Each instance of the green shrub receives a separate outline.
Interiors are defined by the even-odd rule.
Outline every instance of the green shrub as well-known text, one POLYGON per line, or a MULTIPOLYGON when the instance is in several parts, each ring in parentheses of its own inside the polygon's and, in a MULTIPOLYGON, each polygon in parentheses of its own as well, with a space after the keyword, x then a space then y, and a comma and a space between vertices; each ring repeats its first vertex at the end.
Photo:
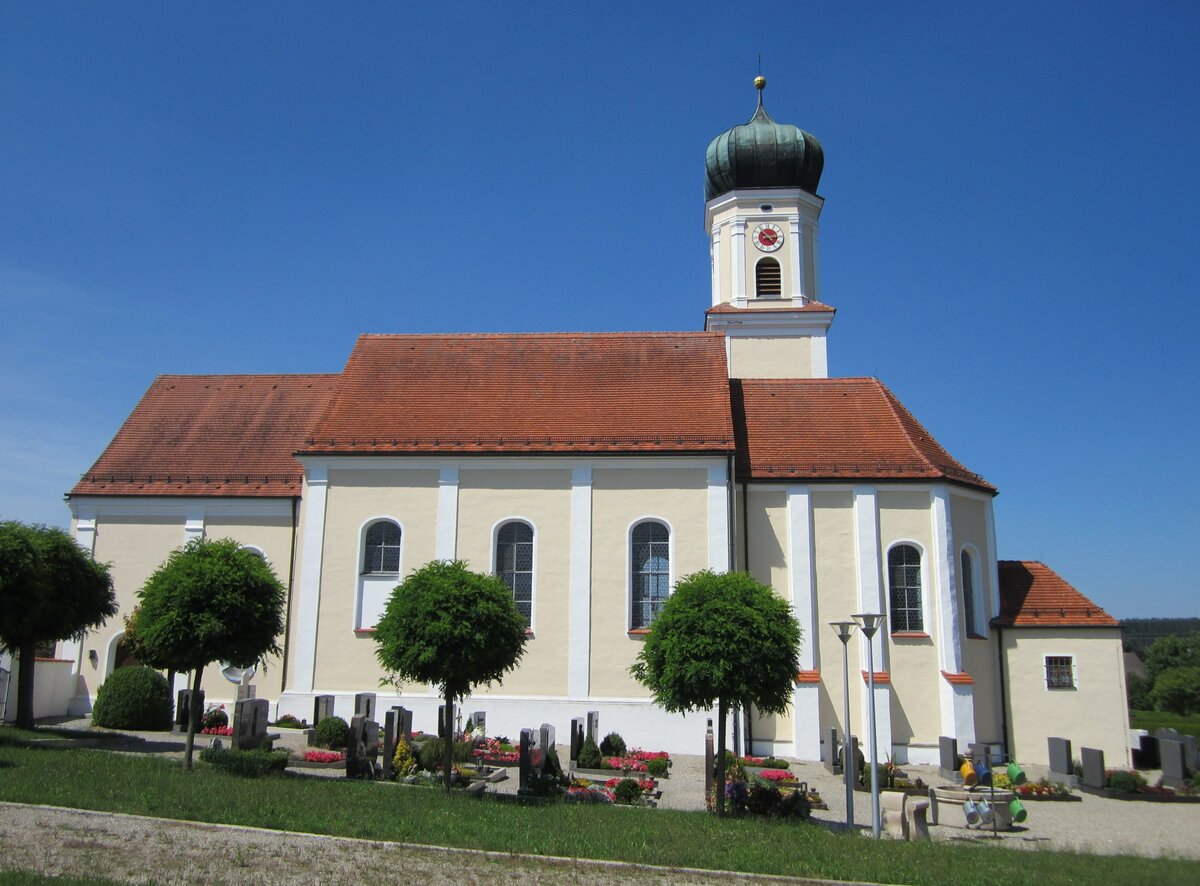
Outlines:
POLYGON ((119 668, 111 674, 99 688, 92 716, 93 725, 115 729, 148 730, 164 730, 170 728, 171 721, 169 689, 165 677, 147 666, 119 668))
POLYGON ((664 758, 654 758, 646 761, 646 771, 648 775, 659 777, 665 776, 669 767, 669 761, 664 758))
POLYGON ((330 749, 342 749, 347 746, 349 737, 349 726, 343 718, 336 716, 328 716, 321 720, 314 729, 314 744, 318 747, 330 749))
POLYGON ((201 751, 200 757, 201 761, 236 775, 253 778, 284 771, 288 762, 288 752, 284 750, 269 750, 263 749, 249 750, 217 749, 209 748, 201 751))
POLYGON ((1161 672, 1155 680, 1151 695, 1156 710, 1170 712, 1182 715, 1200 713, 1200 666, 1172 668, 1161 672))
POLYGON ((279 728, 302 729, 307 728, 307 723, 290 714, 284 714, 278 718, 274 725, 279 728))
MULTIPOLYGON (((435 773, 441 772, 444 765, 445 739, 437 738, 424 741, 417 752, 417 760, 421 769, 435 773)), ((469 741, 455 741, 452 753, 452 761, 458 763, 472 762, 473 758, 473 743, 469 741)))
POLYGON ((227 727, 229 724, 229 718, 223 707, 213 704, 208 705, 201 718, 201 729, 214 729, 227 727))
POLYGON ((617 804, 628 805, 637 805, 641 802, 642 792, 638 783, 635 779, 623 779, 614 787, 614 799, 617 804))
POLYGON ((755 784, 749 788, 746 805, 747 810, 750 814, 765 816, 777 814, 783 796, 777 787, 755 784))
POLYGON ((1109 789, 1118 793, 1137 793, 1138 788, 1146 784, 1144 777, 1135 772, 1125 771, 1114 771, 1110 776, 1108 782, 1109 789))
POLYGON ((591 737, 585 739, 578 756, 577 763, 580 768, 587 769, 596 769, 600 768, 600 750, 591 737))
POLYGON ((811 814, 811 803, 806 794, 796 789, 782 796, 778 809, 779 817, 801 820, 808 820, 811 814))
POLYGON ((770 756, 763 759, 761 766, 764 768, 787 770, 791 767, 788 761, 770 756))
POLYGON ((623 756, 626 752, 627 748, 624 739, 617 732, 612 732, 604 737, 599 747, 601 754, 606 757, 617 756, 623 756))

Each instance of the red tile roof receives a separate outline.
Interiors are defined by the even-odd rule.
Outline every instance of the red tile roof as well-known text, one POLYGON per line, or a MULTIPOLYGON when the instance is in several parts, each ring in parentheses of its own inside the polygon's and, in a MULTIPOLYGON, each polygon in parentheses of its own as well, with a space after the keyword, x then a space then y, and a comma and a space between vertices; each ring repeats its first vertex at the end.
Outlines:
POLYGON ((773 306, 768 308, 739 308, 728 302, 723 302, 708 309, 705 314, 738 313, 774 313, 799 311, 810 312, 836 312, 835 308, 821 302, 811 301, 800 307, 788 305, 773 306))
POLYGON ((702 333, 679 333, 412 335, 361 335, 344 369, 338 395, 300 449, 306 453, 660 452, 731 451, 734 446, 723 335, 702 333))
POLYGON ((993 623, 1000 626, 1053 626, 1090 627, 1119 626, 1119 622, 1099 606, 1081 593, 1045 564, 1035 561, 998 561, 1001 611, 993 623))
POLYGON ((73 489, 71 495, 173 495, 292 496, 301 492, 302 468, 292 455, 309 431, 337 383, 337 375, 216 375, 208 376, 158 376, 100 458, 73 489))
POLYGON ((881 382, 872 378, 839 378, 833 379, 776 380, 736 379, 731 381, 735 430, 738 438, 737 464, 739 479, 770 480, 827 479, 920 480, 943 479, 993 492, 996 488, 952 458, 881 382))

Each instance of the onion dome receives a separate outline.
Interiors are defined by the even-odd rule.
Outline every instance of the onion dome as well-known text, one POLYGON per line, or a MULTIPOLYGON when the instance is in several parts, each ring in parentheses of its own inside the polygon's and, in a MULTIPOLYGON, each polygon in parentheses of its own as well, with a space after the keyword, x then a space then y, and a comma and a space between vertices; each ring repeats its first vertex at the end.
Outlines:
POLYGON ((764 110, 762 94, 766 81, 760 74, 754 82, 759 94, 757 110, 748 123, 736 126, 718 135, 709 145, 706 154, 705 201, 736 189, 751 188, 798 188, 815 195, 823 167, 823 152, 820 144, 814 136, 793 125, 776 123, 764 110))

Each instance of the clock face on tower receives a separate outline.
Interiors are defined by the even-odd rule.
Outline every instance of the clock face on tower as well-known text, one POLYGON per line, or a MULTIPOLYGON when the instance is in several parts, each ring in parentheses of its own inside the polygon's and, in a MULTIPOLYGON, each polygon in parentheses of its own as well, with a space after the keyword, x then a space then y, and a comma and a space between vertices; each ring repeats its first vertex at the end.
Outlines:
POLYGON ((778 225, 771 223, 757 225, 752 234, 754 245, 762 252, 773 252, 779 249, 783 244, 784 239, 782 230, 778 225))

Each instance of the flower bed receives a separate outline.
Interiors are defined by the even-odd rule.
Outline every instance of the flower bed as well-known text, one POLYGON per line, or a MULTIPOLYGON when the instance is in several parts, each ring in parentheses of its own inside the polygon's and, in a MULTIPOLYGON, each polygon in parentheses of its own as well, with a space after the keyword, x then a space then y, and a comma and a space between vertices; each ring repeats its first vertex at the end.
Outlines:
POLYGON ((514 766, 519 764, 519 750, 508 744, 496 738, 486 738, 482 745, 475 747, 471 754, 480 762, 488 765, 499 766, 514 766))
POLYGON ((304 752, 304 762, 329 764, 334 763, 344 762, 346 758, 346 754, 338 751, 332 751, 309 749, 304 752))
POLYGON ((215 727, 206 727, 201 730, 201 734, 220 736, 231 736, 233 733, 233 728, 226 726, 217 726, 215 727))

